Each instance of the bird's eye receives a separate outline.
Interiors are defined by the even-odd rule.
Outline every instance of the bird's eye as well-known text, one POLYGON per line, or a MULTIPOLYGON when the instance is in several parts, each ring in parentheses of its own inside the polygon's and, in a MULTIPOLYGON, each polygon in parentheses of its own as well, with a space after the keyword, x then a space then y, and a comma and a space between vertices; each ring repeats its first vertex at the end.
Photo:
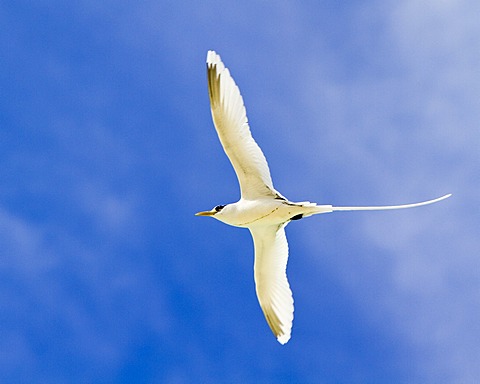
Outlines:
POLYGON ((216 205, 214 209, 216 212, 220 212, 225 206, 226 205, 218 205, 217 206, 216 205))

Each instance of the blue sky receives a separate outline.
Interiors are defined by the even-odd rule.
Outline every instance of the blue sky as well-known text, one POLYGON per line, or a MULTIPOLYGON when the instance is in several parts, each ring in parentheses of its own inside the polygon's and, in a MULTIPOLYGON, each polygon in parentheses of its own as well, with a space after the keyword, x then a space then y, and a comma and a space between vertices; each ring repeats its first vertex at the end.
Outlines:
POLYGON ((60 1, 4 1, 0 6, 0 312, 0 382, 139 382, 266 382, 345 383, 390 382, 427 383, 480 381, 480 210, 480 84, 479 3, 475 1, 254 2, 60 1), (253 134, 267 156, 276 188, 290 199, 338 205, 406 204, 452 193, 454 197, 436 205, 406 211, 339 213, 294 222, 286 229, 291 251, 288 272, 296 303, 292 339, 285 347, 275 342, 256 301, 253 279, 253 247, 249 233, 192 214, 239 198, 236 177, 219 144, 210 116, 205 71, 206 50, 218 50, 243 93, 253 134))

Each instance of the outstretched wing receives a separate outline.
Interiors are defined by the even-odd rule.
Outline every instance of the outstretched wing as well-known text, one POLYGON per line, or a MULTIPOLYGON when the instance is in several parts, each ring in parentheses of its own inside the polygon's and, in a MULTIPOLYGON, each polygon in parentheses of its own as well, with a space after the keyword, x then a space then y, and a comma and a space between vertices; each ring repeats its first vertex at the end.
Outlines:
POLYGON ((267 196, 271 196, 275 194, 267 162, 264 155, 252 136, 249 127, 243 100, 238 87, 235 83, 228 70, 223 64, 219 55, 213 51, 208 51, 207 58, 207 74, 212 116, 221 143, 235 170, 240 186, 242 198, 251 199, 267 196))
POLYGON ((279 226, 257 227, 249 228, 254 241, 255 253, 254 275, 255 277, 256 291, 259 302, 269 326, 279 342, 283 345, 290 339, 294 310, 292 293, 287 279, 286 272, 288 257, 288 245, 284 228, 287 224, 283 224, 279 226))

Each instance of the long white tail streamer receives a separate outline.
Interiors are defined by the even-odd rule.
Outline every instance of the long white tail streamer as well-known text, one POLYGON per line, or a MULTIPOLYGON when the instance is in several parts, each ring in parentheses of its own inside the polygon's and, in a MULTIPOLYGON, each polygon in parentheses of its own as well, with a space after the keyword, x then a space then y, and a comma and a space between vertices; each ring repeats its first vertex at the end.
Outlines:
POLYGON ((434 199, 422 202, 417 203, 400 205, 384 206, 359 206, 345 207, 341 206, 337 207, 333 206, 331 207, 332 211, 343 211, 366 210, 384 210, 403 209, 416 207, 435 203, 445 199, 451 196, 451 194, 448 194, 441 197, 434 199))

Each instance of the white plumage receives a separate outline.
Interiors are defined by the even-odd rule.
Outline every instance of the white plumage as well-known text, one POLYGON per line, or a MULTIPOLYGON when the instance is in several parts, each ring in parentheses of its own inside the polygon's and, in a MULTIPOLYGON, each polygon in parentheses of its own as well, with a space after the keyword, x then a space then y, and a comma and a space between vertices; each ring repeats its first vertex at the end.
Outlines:
POLYGON ((433 203, 451 196, 446 195, 436 199, 414 204, 387 206, 359 207, 335 207, 331 205, 319 205, 308 202, 291 202, 274 189, 267 162, 260 148, 251 135, 243 99, 237 86, 218 54, 210 50, 207 55, 207 75, 212 117, 221 143, 234 168, 240 185, 241 199, 235 203, 217 206, 210 211, 198 212, 198 216, 211 216, 230 225, 249 228, 254 241, 255 255, 254 273, 257 297, 269 326, 279 342, 283 345, 290 339, 294 312, 292 293, 286 275, 288 256, 288 246, 284 228, 291 221, 317 214, 344 210, 379 210, 409 208, 433 203))
POLYGON ((240 184, 242 199, 254 199, 258 197, 265 196, 273 190, 273 185, 266 159, 261 150, 251 135, 243 99, 237 86, 222 62, 219 55, 209 50, 207 57, 207 70, 209 93, 213 120, 222 145, 234 168, 240 184))

